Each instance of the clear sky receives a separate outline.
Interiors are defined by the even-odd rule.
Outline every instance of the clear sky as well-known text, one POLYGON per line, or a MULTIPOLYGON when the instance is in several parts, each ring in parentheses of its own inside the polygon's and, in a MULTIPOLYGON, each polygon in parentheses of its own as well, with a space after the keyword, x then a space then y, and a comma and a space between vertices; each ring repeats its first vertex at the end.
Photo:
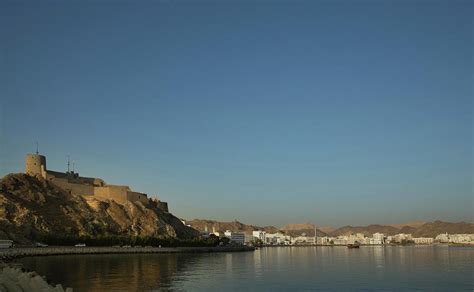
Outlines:
POLYGON ((473 221, 473 50, 473 1, 218 1, 214 2, 155 1, 127 2, 105 1, 2 1, 0 5, 0 49, 1 146, 0 175, 23 171, 25 153, 34 151, 37 140, 51 170, 65 170, 68 153, 75 162, 81 175, 103 177, 108 183, 127 184, 137 191, 155 194, 169 203, 172 213, 184 218, 237 219, 246 223, 281 226, 286 223, 312 222, 321 225, 397 223, 413 220, 473 221))

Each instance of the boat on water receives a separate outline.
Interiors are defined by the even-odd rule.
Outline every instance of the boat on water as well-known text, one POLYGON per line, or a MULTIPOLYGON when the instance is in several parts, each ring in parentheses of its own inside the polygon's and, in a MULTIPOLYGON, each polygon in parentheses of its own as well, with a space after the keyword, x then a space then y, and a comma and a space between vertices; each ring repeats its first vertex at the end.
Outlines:
POLYGON ((359 248, 360 247, 360 243, 356 242, 352 244, 348 244, 347 247, 350 248, 359 248))

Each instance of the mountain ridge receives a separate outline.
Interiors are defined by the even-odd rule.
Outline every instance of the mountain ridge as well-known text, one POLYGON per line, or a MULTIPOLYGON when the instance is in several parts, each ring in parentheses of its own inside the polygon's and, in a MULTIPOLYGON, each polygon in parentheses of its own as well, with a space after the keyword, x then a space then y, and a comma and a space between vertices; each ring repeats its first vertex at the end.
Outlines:
MULTIPOLYGON (((329 226, 317 227, 317 235, 335 237, 341 235, 346 235, 356 233, 362 233, 366 236, 370 237, 375 233, 383 233, 386 235, 393 235, 401 233, 409 233, 416 237, 435 237, 439 234, 448 232, 452 234, 461 233, 474 233, 474 224, 467 222, 448 222, 437 220, 432 222, 418 221, 411 221, 406 223, 385 225, 379 224, 372 224, 364 226, 354 226, 348 225, 337 228, 329 226)), ((186 222, 194 228, 201 231, 205 231, 205 226, 207 226, 209 232, 212 232, 212 226, 216 226, 216 231, 222 232, 226 230, 234 231, 243 231, 250 234, 252 230, 261 230, 272 233, 279 231, 292 236, 299 236, 304 233, 307 236, 314 236, 314 225, 309 223, 295 223, 287 224, 280 228, 273 226, 260 227, 255 225, 245 224, 238 221, 228 222, 223 222, 214 220, 202 219, 195 219, 186 222)))

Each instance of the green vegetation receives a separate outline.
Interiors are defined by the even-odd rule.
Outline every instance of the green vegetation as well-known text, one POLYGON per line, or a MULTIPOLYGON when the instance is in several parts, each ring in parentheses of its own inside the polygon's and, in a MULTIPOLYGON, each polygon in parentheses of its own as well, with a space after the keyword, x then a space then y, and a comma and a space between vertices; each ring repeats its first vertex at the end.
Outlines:
POLYGON ((255 239, 251 241, 252 245, 255 246, 263 246, 264 242, 260 239, 259 238, 255 238, 255 239))
POLYGON ((416 243, 413 240, 403 239, 398 243, 395 244, 402 245, 413 245, 416 243))
POLYGON ((43 243, 54 246, 72 246, 79 243, 83 243, 89 246, 148 246, 159 247, 157 246, 166 247, 210 247, 229 244, 229 238, 220 238, 214 235, 212 235, 207 238, 196 237, 192 239, 161 238, 148 236, 144 237, 132 236, 134 237, 126 236, 100 236, 96 237, 68 235, 60 236, 53 235, 47 234, 49 235, 41 235, 36 237, 37 241, 43 243))

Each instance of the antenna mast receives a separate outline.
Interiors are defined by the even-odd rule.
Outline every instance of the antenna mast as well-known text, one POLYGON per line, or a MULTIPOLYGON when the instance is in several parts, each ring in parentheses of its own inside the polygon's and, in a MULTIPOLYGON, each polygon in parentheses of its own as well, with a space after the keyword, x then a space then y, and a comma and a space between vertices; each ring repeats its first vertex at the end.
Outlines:
POLYGON ((70 155, 67 155, 68 160, 67 163, 67 168, 68 166, 67 171, 69 174, 70 170, 70 155))
POLYGON ((38 151, 39 148, 38 141, 36 141, 36 153, 38 156, 39 153, 39 149, 38 151))

